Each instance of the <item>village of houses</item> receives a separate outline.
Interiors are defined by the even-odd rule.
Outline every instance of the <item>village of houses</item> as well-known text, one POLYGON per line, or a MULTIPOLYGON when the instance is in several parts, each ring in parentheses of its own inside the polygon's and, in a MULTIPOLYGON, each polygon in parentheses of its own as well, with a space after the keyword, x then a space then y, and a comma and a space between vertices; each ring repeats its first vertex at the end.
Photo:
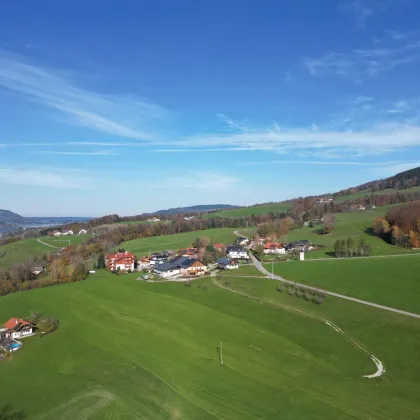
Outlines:
MULTIPOLYGON (((105 260, 107 269, 113 272, 119 271, 124 272, 140 271, 146 273, 152 273, 157 276, 168 279, 187 279, 205 275, 213 269, 226 270, 238 269, 241 263, 248 263, 251 259, 250 250, 258 245, 262 245, 264 255, 285 255, 294 251, 308 251, 314 248, 307 240, 296 241, 286 245, 268 240, 261 239, 256 242, 244 237, 238 237, 233 245, 227 245, 220 243, 211 244, 221 257, 215 263, 206 265, 200 258, 200 254, 199 249, 193 247, 180 249, 176 251, 170 250, 163 250, 159 252, 155 252, 137 259, 133 253, 128 251, 111 253, 105 256, 105 260)), ((148 278, 147 274, 144 278, 148 278)))

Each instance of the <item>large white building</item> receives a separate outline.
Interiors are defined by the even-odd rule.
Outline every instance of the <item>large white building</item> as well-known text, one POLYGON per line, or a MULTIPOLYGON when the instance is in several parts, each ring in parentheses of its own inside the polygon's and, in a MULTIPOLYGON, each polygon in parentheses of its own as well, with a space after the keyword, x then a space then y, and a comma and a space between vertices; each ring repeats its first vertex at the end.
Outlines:
POLYGON ((249 259, 248 251, 243 248, 238 246, 230 246, 228 247, 227 248, 227 257, 231 259, 249 259))

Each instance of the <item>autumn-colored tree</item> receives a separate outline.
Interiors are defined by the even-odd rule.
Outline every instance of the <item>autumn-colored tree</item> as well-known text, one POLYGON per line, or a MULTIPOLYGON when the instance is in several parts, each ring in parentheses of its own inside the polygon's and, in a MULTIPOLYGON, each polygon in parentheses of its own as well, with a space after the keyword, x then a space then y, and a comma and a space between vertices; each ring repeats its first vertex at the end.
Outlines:
POLYGON ((391 229, 391 233, 390 238, 391 242, 393 245, 397 245, 400 242, 401 236, 400 228, 396 225, 393 225, 391 229))
POLYGON ((373 231, 375 235, 380 236, 387 234, 390 230, 390 226, 388 222, 388 221, 381 217, 378 217, 374 220, 373 225, 373 231))
POLYGON ((416 233, 412 230, 410 230, 409 235, 409 245, 413 248, 419 248, 420 246, 420 242, 418 237, 416 233))

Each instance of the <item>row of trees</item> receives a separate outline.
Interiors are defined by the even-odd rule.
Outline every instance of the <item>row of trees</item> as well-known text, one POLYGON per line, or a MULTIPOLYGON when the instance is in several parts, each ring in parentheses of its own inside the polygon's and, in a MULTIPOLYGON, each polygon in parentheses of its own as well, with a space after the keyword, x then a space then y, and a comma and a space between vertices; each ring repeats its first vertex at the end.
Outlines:
POLYGON ((275 289, 281 293, 286 293, 290 296, 294 296, 300 299, 304 299, 308 301, 308 302, 312 302, 316 304, 322 304, 326 298, 326 295, 322 293, 318 293, 310 289, 293 285, 287 285, 281 284, 275 289))
POLYGON ((342 239, 337 240, 334 244, 334 252, 336 257, 340 258, 363 257, 372 255, 372 249, 371 245, 366 243, 366 242, 363 238, 357 239, 350 237, 346 240, 342 239))

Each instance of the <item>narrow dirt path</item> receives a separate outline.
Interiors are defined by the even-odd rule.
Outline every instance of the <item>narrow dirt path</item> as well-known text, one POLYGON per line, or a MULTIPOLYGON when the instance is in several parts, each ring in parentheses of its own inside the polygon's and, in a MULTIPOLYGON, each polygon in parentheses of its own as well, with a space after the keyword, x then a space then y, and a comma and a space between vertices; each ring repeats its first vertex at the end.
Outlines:
POLYGON ((383 363, 375 356, 369 352, 369 350, 334 323, 326 319, 314 316, 298 309, 267 300, 262 299, 234 289, 221 285, 216 279, 212 278, 212 282, 218 287, 223 289, 229 292, 234 293, 255 301, 273 306, 316 321, 322 322, 327 325, 340 335, 351 345, 356 349, 360 351, 370 358, 375 364, 378 370, 374 373, 369 375, 362 375, 366 378, 376 378, 381 376, 386 372, 383 363))
POLYGON ((37 239, 37 243, 38 242, 46 246, 50 247, 54 249, 59 249, 59 247, 54 246, 44 242, 41 239, 37 239))
POLYGON ((274 275, 267 270, 263 266, 255 257, 251 255, 251 259, 253 260, 255 266, 260 272, 264 274, 269 278, 280 281, 285 283, 304 288, 319 293, 358 303, 369 306, 395 313, 420 319, 420 314, 414 313, 391 307, 386 306, 363 300, 322 289, 288 280, 287 280, 280 276, 274 275))

